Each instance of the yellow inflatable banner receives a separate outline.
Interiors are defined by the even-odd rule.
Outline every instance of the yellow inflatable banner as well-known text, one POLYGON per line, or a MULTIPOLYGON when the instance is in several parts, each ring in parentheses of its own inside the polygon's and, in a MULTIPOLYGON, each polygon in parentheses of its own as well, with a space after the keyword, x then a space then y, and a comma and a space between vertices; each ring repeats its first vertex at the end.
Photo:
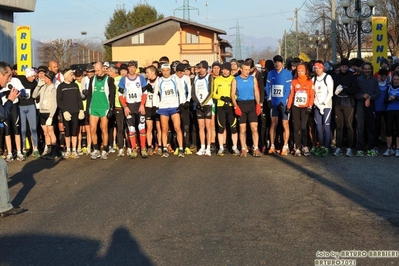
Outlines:
POLYGON ((32 67, 32 54, 31 37, 31 33, 30 26, 20 26, 16 27, 16 51, 17 65, 18 67, 17 71, 19 75, 23 74, 25 69, 29 67, 29 68, 32 67))
POLYGON ((387 22, 387 18, 385 17, 372 17, 372 33, 373 55, 373 64, 374 72, 377 72, 380 68, 380 62, 383 58, 387 59, 388 53, 388 41, 387 22))

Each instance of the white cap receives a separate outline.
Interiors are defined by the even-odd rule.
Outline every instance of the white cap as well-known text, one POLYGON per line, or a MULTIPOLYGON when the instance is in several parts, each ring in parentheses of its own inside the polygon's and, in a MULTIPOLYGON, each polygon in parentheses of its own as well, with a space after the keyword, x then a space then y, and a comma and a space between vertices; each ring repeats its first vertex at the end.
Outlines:
POLYGON ((26 77, 30 77, 36 75, 36 73, 34 69, 32 68, 26 68, 25 71, 25 75, 26 77))
POLYGON ((161 69, 168 68, 166 69, 170 69, 171 68, 169 64, 162 64, 161 67, 161 69))
POLYGON ((108 68, 110 66, 109 62, 104 62, 104 64, 103 65, 108 68))

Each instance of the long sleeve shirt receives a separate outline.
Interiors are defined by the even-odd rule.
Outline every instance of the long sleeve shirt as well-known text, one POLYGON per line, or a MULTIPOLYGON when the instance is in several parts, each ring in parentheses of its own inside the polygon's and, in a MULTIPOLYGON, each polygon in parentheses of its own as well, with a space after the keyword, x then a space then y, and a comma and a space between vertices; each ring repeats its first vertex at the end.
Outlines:
POLYGON ((79 86, 75 83, 67 83, 63 82, 58 86, 57 91, 57 105, 59 109, 63 112, 67 111, 72 114, 73 113, 77 113, 81 110, 83 110, 83 106, 82 99, 80 93, 79 86))

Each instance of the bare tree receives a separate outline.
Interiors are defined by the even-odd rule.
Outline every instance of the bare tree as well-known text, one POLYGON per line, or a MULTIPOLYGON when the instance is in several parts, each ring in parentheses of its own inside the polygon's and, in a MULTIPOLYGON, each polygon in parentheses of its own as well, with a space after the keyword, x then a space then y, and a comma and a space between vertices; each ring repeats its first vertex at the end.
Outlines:
POLYGON ((95 61, 102 61, 104 51, 102 45, 97 43, 83 41, 70 39, 56 39, 49 42, 42 42, 38 44, 38 57, 41 64, 47 64, 51 60, 58 61, 60 69, 70 68, 69 67, 74 64, 83 64, 95 61))
MULTIPOLYGON (((303 22, 305 28, 309 31, 311 35, 318 30, 321 36, 325 37, 325 43, 328 47, 322 53, 324 60, 328 60, 332 57, 331 52, 332 34, 331 17, 332 11, 331 6, 331 2, 336 0, 309 0, 306 5, 306 16, 303 22)), ((341 58, 346 57, 347 59, 356 46, 356 34, 354 34, 354 25, 349 25, 347 29, 340 20, 340 18, 344 12, 343 8, 341 8, 338 4, 336 9, 337 27, 337 52, 341 58)), ((352 12, 351 8, 347 11, 352 12)))
POLYGON ((251 51, 251 52, 248 57, 253 59, 255 61, 253 62, 257 62, 262 59, 268 60, 266 59, 271 59, 277 54, 277 50, 269 46, 264 49, 260 51, 251 51))

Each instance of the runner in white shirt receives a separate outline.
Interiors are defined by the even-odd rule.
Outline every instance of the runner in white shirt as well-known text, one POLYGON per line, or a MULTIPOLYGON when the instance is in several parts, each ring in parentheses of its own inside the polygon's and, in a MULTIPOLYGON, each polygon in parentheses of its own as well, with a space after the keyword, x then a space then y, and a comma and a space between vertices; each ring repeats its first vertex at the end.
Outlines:
POLYGON ((162 77, 158 78, 158 79, 155 83, 154 95, 159 95, 159 98, 155 97, 153 100, 153 106, 159 107, 157 112, 160 116, 162 135, 163 152, 162 157, 167 158, 169 155, 167 145, 167 133, 169 129, 169 118, 171 118, 177 137, 177 141, 179 146, 178 157, 184 157, 183 142, 180 119, 179 108, 180 103, 184 101, 184 96, 180 87, 175 78, 170 75, 171 69, 169 64, 162 64, 161 67, 162 77))

